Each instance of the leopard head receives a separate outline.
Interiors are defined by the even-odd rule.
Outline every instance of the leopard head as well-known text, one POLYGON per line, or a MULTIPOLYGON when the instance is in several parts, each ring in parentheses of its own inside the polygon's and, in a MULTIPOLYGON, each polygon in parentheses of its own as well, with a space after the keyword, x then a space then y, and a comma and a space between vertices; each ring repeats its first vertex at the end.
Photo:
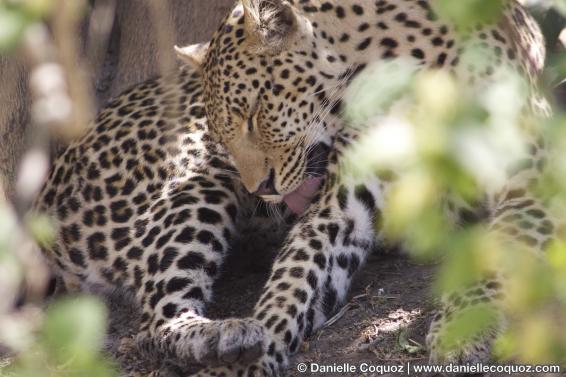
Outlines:
POLYGON ((324 64, 320 64, 317 51, 325 48, 325 43, 318 43, 319 38, 310 20, 287 0, 242 0, 224 21, 208 45, 189 46, 178 51, 183 59, 203 71, 205 107, 211 131, 216 139, 225 145, 232 156, 243 183, 249 192, 262 196, 266 201, 275 202, 285 201, 292 210, 302 207, 293 202, 297 196, 312 197, 322 180, 328 151, 335 133, 337 99, 328 97, 327 83, 333 81, 325 77, 324 64))

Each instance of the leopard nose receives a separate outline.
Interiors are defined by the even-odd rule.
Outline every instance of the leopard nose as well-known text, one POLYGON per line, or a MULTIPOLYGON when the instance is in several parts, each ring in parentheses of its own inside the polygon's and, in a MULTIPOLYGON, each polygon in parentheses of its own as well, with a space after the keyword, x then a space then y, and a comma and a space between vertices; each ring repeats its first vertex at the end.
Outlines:
POLYGON ((252 194, 260 196, 263 195, 278 195, 278 193, 276 189, 275 188, 275 173, 274 169, 271 169, 268 178, 263 181, 259 186, 257 190, 252 194))

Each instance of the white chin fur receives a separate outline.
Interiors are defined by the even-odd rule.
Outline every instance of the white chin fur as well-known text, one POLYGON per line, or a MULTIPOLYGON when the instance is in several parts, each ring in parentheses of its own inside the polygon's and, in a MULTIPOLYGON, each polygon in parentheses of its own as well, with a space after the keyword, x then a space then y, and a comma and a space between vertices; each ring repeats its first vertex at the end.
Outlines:
POLYGON ((260 197, 265 201, 269 203, 277 204, 283 201, 283 196, 281 195, 261 195, 260 197))

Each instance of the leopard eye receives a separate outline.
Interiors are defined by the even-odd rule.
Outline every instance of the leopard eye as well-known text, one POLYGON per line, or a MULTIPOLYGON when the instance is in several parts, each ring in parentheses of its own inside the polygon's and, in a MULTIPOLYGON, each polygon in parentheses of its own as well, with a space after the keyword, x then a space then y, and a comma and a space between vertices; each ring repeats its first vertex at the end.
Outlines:
POLYGON ((243 113, 236 107, 232 107, 231 110, 236 116, 237 118, 244 119, 245 117, 243 113))
POLYGON ((250 134, 255 130, 254 121, 257 122, 257 117, 260 109, 259 100, 256 100, 250 110, 250 114, 247 121, 247 129, 250 134))

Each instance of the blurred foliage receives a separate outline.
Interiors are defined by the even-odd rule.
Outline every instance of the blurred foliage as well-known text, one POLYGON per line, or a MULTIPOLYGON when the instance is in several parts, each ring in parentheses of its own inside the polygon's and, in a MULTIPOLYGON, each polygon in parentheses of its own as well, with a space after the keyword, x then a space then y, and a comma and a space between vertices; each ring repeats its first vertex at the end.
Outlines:
MULTIPOLYGON (((379 174, 389 177, 394 171, 395 181, 388 190, 384 217, 385 237, 402 242, 417 258, 441 260, 434 291, 439 295, 462 290, 480 282, 492 271, 501 271, 508 276, 508 295, 504 306, 510 322, 508 328, 496 341, 495 356, 533 363, 566 362, 566 280, 566 241, 558 240, 548 247, 546 259, 537 257, 529 250, 512 242, 506 242, 489 229, 489 224, 458 225, 446 207, 446 196, 468 203, 482 203, 486 193, 498 193, 506 183, 507 169, 528 153, 528 135, 522 131, 520 114, 529 99, 529 86, 517 73, 497 66, 490 82, 473 87, 458 81, 446 71, 420 71, 408 62, 396 60, 375 63, 355 79, 346 96, 346 119, 351 126, 367 133, 350 152, 344 164, 347 172, 360 176, 379 174)), ((566 114, 556 111, 552 117, 534 120, 534 125, 549 142, 549 166, 533 190, 553 214, 564 214, 566 209, 566 123, 566 114)), ((484 302, 453 313, 453 321, 443 329, 448 350, 463 340, 491 331, 499 320, 498 309, 484 302)), ((462 27, 461 31, 478 24, 498 20, 503 2, 491 0, 438 1, 435 5, 439 15, 462 27)), ((549 63, 543 78, 547 97, 552 100, 554 88, 566 78, 566 60, 561 45, 551 50, 549 63)), ((536 8, 542 19, 560 23, 544 30, 563 29, 565 20, 555 15, 566 10, 565 1, 530 1, 528 5, 536 8), (551 6, 554 17, 545 18, 551 6)), ((471 64, 477 67, 490 61, 488 51, 476 49, 470 43, 462 59, 461 66, 471 64)))
POLYGON ((48 308, 42 328, 36 336, 30 346, 21 353, 13 364, 6 371, 7 375, 35 377, 45 376, 62 377, 107 377, 115 375, 114 369, 108 361, 102 357, 99 351, 106 333, 105 321, 106 315, 106 310, 103 304, 90 297, 60 300, 48 308))
MULTIPOLYGON (((101 351, 106 331, 106 309, 100 301, 91 297, 78 297, 52 300, 44 312, 30 302, 22 306, 17 304, 24 288, 29 295, 31 290, 44 290, 43 271, 33 269, 42 263, 29 258, 39 259, 38 255, 30 252, 31 239, 45 247, 51 245, 55 236, 53 225, 47 218, 35 216, 23 218, 15 213, 12 206, 3 199, 4 192, 0 191, 0 295, 2 299, 0 303, 0 376, 59 377, 108 377, 117 375, 116 369, 101 351)), ((20 48, 26 41, 26 33, 34 31, 37 39, 37 26, 53 21, 54 10, 61 5, 61 0, 0 0, 0 54, 21 54, 20 48)), ((20 175, 28 175, 23 182, 34 186, 44 173, 37 164, 28 164, 20 175)), ((46 50, 44 55, 36 51, 37 64, 46 63, 38 57, 58 58, 49 46, 38 44, 46 50)), ((74 1, 78 13, 82 11, 82 2, 74 1)), ((18 187, 24 191, 30 191, 29 187, 18 187)))
MULTIPOLYGON (((33 275, 33 271, 23 270, 18 250, 21 245, 24 234, 19 227, 15 214, 8 210, 5 203, 0 202, 0 291, 3 301, 0 305, 0 344, 18 356, 12 361, 7 363, 6 355, 0 354, 0 376, 18 376, 40 377, 45 376, 108 377, 116 375, 115 369, 100 352, 106 331, 106 310, 103 304, 96 299, 89 297, 79 297, 57 300, 49 304, 44 315, 38 316, 28 305, 15 311, 13 309, 21 288, 21 283, 27 275, 33 275)), ((29 221, 33 224, 30 228, 45 243, 52 238, 51 224, 40 218, 29 221)))
POLYGON ((462 1, 442 0, 436 0, 437 11, 439 16, 444 19, 449 20, 463 28, 472 27, 479 22, 492 22, 498 19, 503 9, 503 4, 505 0, 493 0, 489 1, 483 0, 466 0, 462 1))
POLYGON ((46 16, 47 16, 53 7, 55 0, 2 0, 0 4, 0 53, 17 47, 27 28, 37 22, 39 22, 46 16))

